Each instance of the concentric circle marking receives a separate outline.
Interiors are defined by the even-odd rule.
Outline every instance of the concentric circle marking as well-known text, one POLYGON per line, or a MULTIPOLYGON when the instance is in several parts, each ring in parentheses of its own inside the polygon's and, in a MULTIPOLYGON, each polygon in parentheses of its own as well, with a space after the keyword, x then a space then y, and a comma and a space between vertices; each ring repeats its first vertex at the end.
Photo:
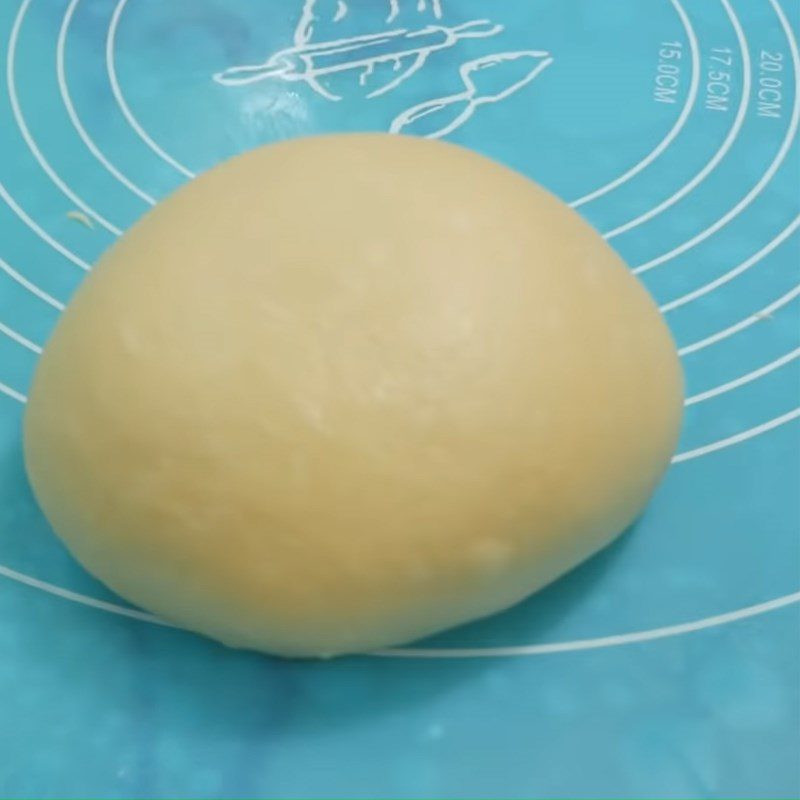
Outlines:
MULTIPOLYGON (((3 394, 23 404, 27 402, 27 397, 21 393, 14 389, 1 382, 0 383, 0 394, 3 394)), ((0 570, 2 569, 0 566, 0 570)))
POLYGON ((118 81, 115 62, 115 50, 116 36, 120 18, 129 0, 120 0, 113 12, 106 40, 106 63, 108 75, 114 97, 120 109, 130 126, 143 142, 157 155, 164 161, 188 178, 193 178, 197 175, 170 155, 154 141, 132 113, 125 99, 118 81))
POLYGON ((41 239, 67 259, 77 266, 86 271, 91 271, 91 265, 55 239, 30 217, 0 181, 0 197, 18 218, 41 239))
POLYGON ((681 463, 701 457, 727 448, 758 436, 800 418, 800 407, 747 430, 703 446, 677 454, 672 460, 673 464, 681 463))
POLYGON ((603 196, 625 184, 659 158, 671 145, 684 128, 693 109, 697 98, 700 80, 699 55, 699 48, 697 38, 691 22, 679 0, 669 0, 678 14, 685 31, 689 44, 691 56, 691 78, 687 98, 676 122, 667 135, 652 152, 625 173, 614 180, 582 197, 569 203, 573 208, 578 208, 603 196))
POLYGON ((155 205, 156 199, 139 187, 123 173, 107 158, 87 132, 73 104, 69 90, 65 65, 66 43, 71 22, 80 0, 71 0, 65 13, 59 33, 56 50, 57 77, 60 95, 72 124, 79 136, 95 159, 121 184, 149 205, 155 205))
POLYGON ((0 269, 6 274, 15 282, 27 291, 60 312, 65 309, 65 305, 46 292, 15 270, 4 260, 0 257, 0 269))
POLYGON ((42 354, 42 348, 23 335, 19 333, 9 326, 2 322, 0 322, 0 334, 2 334, 26 349, 38 355, 42 354))
MULTIPOLYGON (((160 619, 151 614, 131 608, 90 597, 46 582, 4 566, 0 564, 0 575, 14 581, 79 604, 146 622, 171 627, 175 627, 170 623, 160 619)), ((0 391, 3 391, 3 385, 0 383, 0 391)))
POLYGON ((738 333, 767 318, 796 298, 800 295, 800 284, 791 290, 761 309, 730 326, 689 345, 679 348, 678 352, 681 357, 697 352, 738 333))
POLYGON ((685 406, 691 406, 721 395, 754 381, 790 363, 800 357, 800 348, 796 348, 788 353, 761 367, 735 379, 692 396, 685 400, 685 406))
POLYGON ((633 269, 634 274, 640 274, 661 265, 690 250, 713 235, 742 213, 763 191, 778 171, 786 158, 796 136, 800 119, 800 56, 796 39, 783 10, 778 0, 769 0, 779 19, 788 41, 791 54, 794 74, 794 97, 789 127, 776 156, 766 171, 752 189, 731 209, 713 224, 700 233, 673 249, 633 269))
POLYGON ((693 178, 677 191, 655 207, 626 223, 603 234, 604 239, 610 240, 651 220, 672 206, 700 186, 724 159, 736 141, 744 124, 749 107, 752 82, 751 60, 748 42, 738 17, 730 4, 729 0, 721 0, 734 29, 739 46, 742 61, 743 79, 742 94, 734 121, 723 143, 708 163, 693 178))
MULTIPOLYGON (((533 656, 612 647, 640 643, 682 635, 728 624, 741 620, 765 614, 800 602, 800 592, 795 592, 764 602, 727 612, 684 623, 615 635, 569 641, 516 646, 471 648, 416 648, 406 647, 386 649, 364 654, 369 656, 386 657, 440 659, 533 656)), ((147 612, 94 598, 52 584, 0 565, 0 575, 16 582, 81 605, 144 622, 172 628, 176 626, 147 612)))
POLYGON ((766 245, 753 255, 718 278, 659 307, 663 314, 696 300, 728 283, 758 263, 790 237, 800 226, 800 214, 794 220, 766 245))
POLYGON ((6 68, 7 86, 12 113, 21 134, 28 148, 42 169, 55 186, 79 208, 112 234, 118 236, 122 234, 122 230, 111 223, 88 204, 68 186, 52 167, 39 148, 29 129, 21 109, 16 89, 15 67, 17 43, 24 19, 32 0, 22 0, 12 27, 8 44, 6 68))
POLYGON ((795 592, 772 600, 690 622, 623 634, 559 643, 502 647, 472 648, 396 648, 376 652, 370 655, 386 657, 424 658, 461 658, 531 656, 613 647, 663 639, 729 624, 741 620, 761 615, 800 602, 800 592, 795 592))

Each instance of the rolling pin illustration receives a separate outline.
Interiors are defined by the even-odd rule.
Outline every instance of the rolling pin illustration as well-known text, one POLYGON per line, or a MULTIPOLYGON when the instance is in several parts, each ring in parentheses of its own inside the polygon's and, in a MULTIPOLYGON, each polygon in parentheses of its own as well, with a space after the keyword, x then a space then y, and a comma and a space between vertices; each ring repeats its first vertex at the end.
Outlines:
POLYGON ((336 40, 300 44, 278 51, 261 64, 235 66, 213 75, 215 82, 229 86, 243 85, 274 78, 289 81, 305 82, 320 94, 332 100, 342 99, 321 85, 320 79, 347 71, 360 70, 362 85, 378 64, 391 63, 397 74, 387 83, 369 93, 367 97, 372 98, 388 92, 419 70, 433 52, 451 47, 463 39, 491 37, 503 30, 502 26, 486 20, 475 20, 455 26, 430 25, 417 30, 399 29, 336 40))
POLYGON ((426 101, 407 109, 395 118, 390 128, 391 132, 425 136, 429 138, 440 138, 455 130, 470 118, 479 106, 503 100, 533 80, 554 61, 548 52, 540 51, 518 51, 489 55, 466 62, 460 67, 459 72, 464 87, 463 91, 447 96, 426 101))

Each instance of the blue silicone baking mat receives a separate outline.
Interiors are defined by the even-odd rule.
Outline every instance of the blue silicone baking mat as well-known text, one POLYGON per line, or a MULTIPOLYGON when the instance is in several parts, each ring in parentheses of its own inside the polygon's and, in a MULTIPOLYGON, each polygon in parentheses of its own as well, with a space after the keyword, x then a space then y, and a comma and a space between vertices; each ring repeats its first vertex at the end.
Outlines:
POLYGON ((567 796, 671 797, 798 796, 800 784, 800 161, 798 150, 800 3, 785 0, 0 0, 0 792, 2 796, 468 798, 567 796), (509 613, 391 653, 322 663, 287 662, 231 650, 149 620, 90 579, 58 543, 31 499, 21 467, 20 424, 36 357, 74 290, 100 254, 159 198, 224 158, 262 143, 315 132, 367 129, 445 138, 471 147, 537 179, 573 205, 618 249, 658 302, 676 337, 687 377, 686 424, 672 469, 641 523, 608 551, 509 613))

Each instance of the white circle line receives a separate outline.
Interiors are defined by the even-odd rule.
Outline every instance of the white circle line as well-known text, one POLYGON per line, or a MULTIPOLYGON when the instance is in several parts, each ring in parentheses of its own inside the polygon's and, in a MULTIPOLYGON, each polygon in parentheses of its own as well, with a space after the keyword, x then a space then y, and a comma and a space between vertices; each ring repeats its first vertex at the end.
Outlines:
POLYGON ((113 11, 106 39, 106 68, 114 97, 123 115, 132 129, 149 148, 164 161, 190 179, 195 177, 195 173, 190 170, 167 153, 152 139, 133 114, 124 97, 118 79, 115 62, 115 49, 117 29, 121 15, 127 4, 127 0, 120 0, 113 11))
POLYGON ((757 264, 779 246, 800 227, 800 214, 795 219, 764 247, 752 256, 737 266, 716 279, 693 291, 679 297, 672 301, 660 306, 660 311, 667 313, 677 308, 685 305, 709 293, 726 284, 757 264))
MULTIPOLYGON (((531 645, 481 648, 396 648, 374 651, 365 655, 385 657, 420 658, 454 658, 532 656, 619 646, 672 637, 728 624, 767 613, 800 602, 800 591, 761 603, 693 621, 646 630, 587 639, 531 645)), ((0 565, 0 575, 16 582, 75 603, 117 615, 165 627, 178 628, 173 624, 146 612, 90 597, 55 585, 0 565)))
POLYGON ((0 332, 8 338, 25 348, 38 355, 42 353, 42 348, 24 336, 0 321, 0 332))
POLYGON ((41 239, 51 247, 77 266, 86 271, 91 271, 91 265, 82 259, 55 239, 33 220, 17 202, 0 181, 0 196, 3 200, 20 220, 41 239))
POLYGON ((770 317, 773 313, 787 304, 800 295, 800 284, 788 292, 763 308, 734 324, 711 335, 686 346, 679 348, 677 353, 682 357, 698 351, 736 334, 749 327, 770 317))
POLYGON ((27 397, 21 393, 5 384, 0 381, 0 393, 5 395, 15 400, 20 403, 25 404, 27 401, 27 397))
POLYGON ((116 180, 149 205, 155 205, 157 201, 128 178, 108 159, 88 133, 83 124, 74 106, 69 89, 65 66, 65 58, 67 39, 70 25, 80 0, 72 0, 65 13, 59 33, 56 50, 56 70, 60 96, 73 126, 89 151, 95 158, 116 180))
POLYGON ((800 417, 800 408, 796 408, 789 412, 745 431, 697 448, 677 454, 672 460, 673 465, 698 458, 727 448, 742 442, 756 437, 790 422, 800 417))
POLYGON ((11 267, 7 262, 0 258, 0 269, 4 272, 14 281, 26 290, 52 307, 60 312, 65 309, 65 305, 53 297, 23 276, 11 267))
POLYGON ((788 41, 792 59, 794 74, 794 98, 790 125, 774 160, 753 188, 730 210, 713 224, 700 233, 673 249, 633 269, 634 274, 640 274, 671 260, 699 244, 727 225, 732 220, 738 216, 759 196, 781 167, 793 143, 800 121, 800 55, 795 37, 782 8, 777 0, 769 0, 777 15, 788 41))
POLYGON ((684 128, 693 109, 697 98, 700 80, 700 61, 698 41, 694 29, 690 20, 679 0, 670 0, 678 15, 686 33, 690 48, 692 69, 690 83, 686 101, 676 122, 666 136, 655 149, 637 164, 625 173, 609 183, 578 199, 569 203, 570 207, 577 208, 602 196, 626 183, 660 157, 663 152, 668 149, 684 128))
POLYGON ((684 405, 689 406, 703 402, 714 397, 719 396, 756 380, 776 370, 800 357, 800 348, 796 348, 788 353, 757 369, 730 381, 694 395, 685 400, 684 405))
POLYGON ((729 0, 721 0, 727 14, 735 31, 741 54, 743 75, 742 95, 733 124, 721 146, 704 168, 679 190, 649 211, 604 234, 603 238, 609 240, 646 222, 662 213, 703 183, 722 161, 735 143, 744 124, 749 106, 752 82, 751 60, 748 42, 737 15, 731 6, 729 0))
POLYGON ((79 208, 95 220, 108 231, 117 236, 122 235, 122 230, 111 223, 89 205, 69 187, 52 167, 41 151, 32 135, 22 112, 16 88, 15 75, 15 65, 17 45, 23 22, 32 0, 23 0, 13 23, 9 40, 6 62, 6 70, 7 86, 12 113, 18 128, 29 150, 54 185, 79 208))
POLYGON ((17 582, 76 603, 118 615, 132 618, 137 620, 170 627, 177 627, 146 612, 131 608, 127 608, 118 604, 100 600, 66 589, 0 565, 0 575, 17 582))
POLYGON ((693 621, 646 630, 595 638, 536 645, 478 648, 399 648, 376 651, 369 655, 384 657, 453 659, 459 658, 533 656, 619 646, 651 641, 709 629, 767 613, 800 602, 800 591, 743 608, 693 621))

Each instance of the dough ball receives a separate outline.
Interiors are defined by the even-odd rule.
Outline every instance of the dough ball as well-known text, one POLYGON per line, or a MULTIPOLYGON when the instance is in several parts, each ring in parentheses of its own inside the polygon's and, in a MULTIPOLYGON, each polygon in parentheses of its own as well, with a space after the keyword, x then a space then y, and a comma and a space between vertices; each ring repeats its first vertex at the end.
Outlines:
POLYGON ((165 618, 233 645, 293 656, 331 655, 402 643, 510 607, 604 546, 637 517, 670 461, 681 417, 682 380, 673 341, 648 295, 598 234, 566 205, 525 178, 479 155, 449 144, 387 135, 315 137, 269 146, 230 160, 182 188, 142 219, 102 258, 65 313, 38 366, 25 421, 26 460, 33 487, 52 525, 83 564, 117 593, 165 618))

